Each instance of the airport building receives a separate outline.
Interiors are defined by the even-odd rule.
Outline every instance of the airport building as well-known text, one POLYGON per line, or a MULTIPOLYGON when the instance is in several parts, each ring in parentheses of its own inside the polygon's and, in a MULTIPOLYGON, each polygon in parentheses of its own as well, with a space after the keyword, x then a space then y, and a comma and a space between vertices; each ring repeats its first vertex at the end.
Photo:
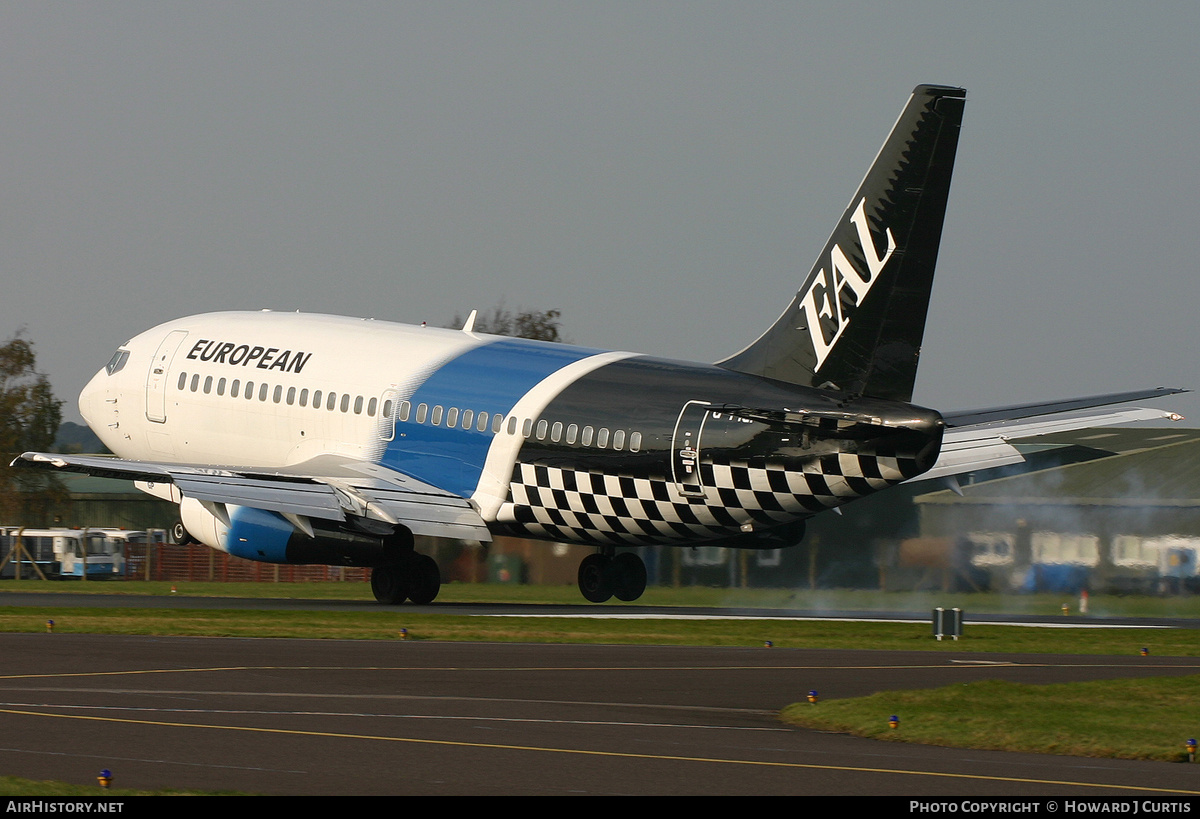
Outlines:
MULTIPOLYGON (((1173 593, 1200 591, 1197 556, 1200 551, 1200 431, 1171 429, 1089 430, 1071 450, 1061 451, 1060 457, 1093 458, 962 486, 960 495, 947 489, 915 496, 926 566, 939 564, 955 588, 1006 591, 1100 591, 1108 593, 1173 593), (944 544, 941 556, 932 544, 944 544)), ((913 544, 909 555, 898 554, 899 561, 920 562, 918 544, 913 544)))

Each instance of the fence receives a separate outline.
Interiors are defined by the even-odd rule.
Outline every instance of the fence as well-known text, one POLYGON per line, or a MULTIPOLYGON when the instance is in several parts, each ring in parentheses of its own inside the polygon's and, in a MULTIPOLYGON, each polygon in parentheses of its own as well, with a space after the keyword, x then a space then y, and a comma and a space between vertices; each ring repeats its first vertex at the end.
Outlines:
POLYGON ((127 548, 124 579, 133 580, 240 582, 298 582, 331 581, 369 582, 370 570, 366 568, 262 563, 239 558, 198 544, 184 546, 159 543, 129 544, 127 548))

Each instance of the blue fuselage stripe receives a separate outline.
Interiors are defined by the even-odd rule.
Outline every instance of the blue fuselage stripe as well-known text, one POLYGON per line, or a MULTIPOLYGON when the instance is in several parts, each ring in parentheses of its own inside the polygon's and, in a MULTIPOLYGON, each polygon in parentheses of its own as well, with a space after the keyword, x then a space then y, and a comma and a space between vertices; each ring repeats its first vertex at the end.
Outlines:
POLYGON ((605 351, 519 339, 503 339, 474 348, 451 360, 434 372, 409 398, 412 408, 408 422, 397 422, 395 437, 388 445, 382 458, 382 464, 465 497, 470 496, 476 489, 493 436, 491 419, 497 414, 506 416, 525 394, 548 376, 566 366, 605 351), (450 408, 490 414, 485 431, 479 431, 473 419, 469 429, 464 429, 461 414, 454 429, 448 428, 444 412, 450 408), (428 416, 423 424, 416 423, 417 406, 426 404, 431 415, 434 407, 443 407, 443 415, 435 427, 428 416))

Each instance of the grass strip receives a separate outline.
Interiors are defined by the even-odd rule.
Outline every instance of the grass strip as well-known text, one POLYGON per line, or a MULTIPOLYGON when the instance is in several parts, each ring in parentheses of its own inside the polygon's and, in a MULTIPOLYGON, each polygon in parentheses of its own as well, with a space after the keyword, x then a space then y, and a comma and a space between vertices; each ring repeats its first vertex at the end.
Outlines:
MULTIPOLYGON (((928 618, 933 607, 961 608, 969 619, 972 614, 1008 614, 1061 615, 1065 605, 1070 615, 1079 615, 1080 601, 1075 595, 1046 593, 1028 594, 913 592, 885 592, 877 590, 809 590, 778 588, 732 588, 701 586, 650 586, 635 605, 820 611, 905 612, 928 618)), ((367 582, 318 582, 88 581, 0 580, 0 606, 6 592, 155 596, 178 596, 374 601, 367 582)), ((585 605, 575 585, 535 585, 495 583, 445 583, 438 597, 438 603, 487 603, 585 605)), ((1088 607, 1091 616, 1200 618, 1200 596, 1092 595, 1088 607)), ((619 610, 628 606, 614 601, 597 608, 619 610)))
POLYGON ((53 633, 139 634, 162 636, 206 636, 382 640, 399 640, 403 632, 408 640, 636 644, 763 647, 769 642, 781 648, 919 650, 946 653, 1095 654, 1139 655, 1143 646, 1153 656, 1200 656, 1200 629, 1029 628, 1012 626, 970 625, 961 641, 935 641, 929 624, 821 621, 709 619, 696 620, 470 616, 407 612, 403 607, 357 612, 40 607, 0 607, 0 632, 48 632, 48 620, 54 620, 53 633))
POLYGON ((988 680, 928 690, 882 692, 868 697, 794 704, 784 709, 780 718, 793 725, 883 740, 966 748, 1109 758, 1143 759, 1178 762, 1187 761, 1186 740, 1200 735, 1200 719, 1194 706, 1200 694, 1200 676, 1114 680, 1044 685, 988 680), (898 728, 888 726, 892 715, 899 716, 898 728))

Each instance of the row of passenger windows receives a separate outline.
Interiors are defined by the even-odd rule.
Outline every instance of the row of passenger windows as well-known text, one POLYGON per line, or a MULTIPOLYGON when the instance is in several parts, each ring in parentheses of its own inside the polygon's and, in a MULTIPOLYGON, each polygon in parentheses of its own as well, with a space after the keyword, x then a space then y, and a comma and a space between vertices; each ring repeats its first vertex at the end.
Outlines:
MULTIPOLYGON (((331 411, 339 409, 343 414, 352 410, 356 414, 363 414, 365 407, 366 415, 374 417, 378 405, 378 399, 374 397, 365 400, 363 396, 352 396, 346 392, 340 395, 333 391, 312 390, 311 395, 311 407, 318 409, 324 404, 324 408, 331 411)), ((307 388, 297 390, 295 386, 285 389, 280 385, 271 386, 265 382, 259 382, 257 400, 264 402, 270 400, 275 404, 284 403, 304 407, 309 406, 310 392, 307 388)), ((228 382, 226 378, 215 379, 211 376, 206 376, 203 382, 202 393, 225 396, 227 384, 230 398, 244 397, 247 401, 255 398, 255 382, 247 380, 243 385, 239 378, 228 382)), ((201 390, 200 374, 191 374, 190 389, 193 393, 201 390)), ((176 388, 183 390, 188 389, 188 374, 181 371, 176 388)), ((384 417, 391 411, 390 402, 385 402, 384 417)))
MULTIPOLYGON (((597 429, 590 425, 566 424, 560 421, 550 422, 545 419, 535 421, 529 418, 519 421, 516 416, 507 416, 507 431, 509 435, 517 435, 520 422, 520 433, 526 439, 533 437, 540 441, 549 440, 556 443, 561 442, 621 450, 625 449, 627 444, 630 451, 640 451, 643 434, 636 432, 628 433, 624 430, 611 431, 605 427, 597 429)), ((437 426, 458 427, 470 430, 474 418, 476 430, 484 431, 488 429, 488 412, 480 412, 475 417, 472 410, 446 409, 439 405, 431 407, 424 403, 418 404, 414 410, 408 401, 402 401, 399 406, 398 420, 404 422, 412 420, 416 423, 437 426)), ((505 419, 499 412, 491 415, 491 431, 498 434, 504 427, 505 419)))
MULTIPOLYGON (((520 435, 528 438, 618 450, 640 451, 642 440, 642 433, 567 424, 527 418, 519 422, 517 416, 507 416, 507 433, 516 436, 520 422, 520 435)), ((379 406, 379 399, 321 390, 298 389, 259 382, 257 386, 257 399, 262 402, 283 403, 332 411, 336 410, 374 417, 379 406)), ((450 428, 472 429, 499 434, 505 427, 505 416, 501 413, 494 413, 419 403, 414 409, 408 400, 399 403, 396 417, 397 421, 450 428)), ((256 382, 205 376, 202 383, 200 374, 189 374, 180 372, 176 389, 222 396, 228 394, 232 398, 255 399, 256 382)), ((380 418, 391 418, 393 405, 391 400, 383 400, 380 418)))

